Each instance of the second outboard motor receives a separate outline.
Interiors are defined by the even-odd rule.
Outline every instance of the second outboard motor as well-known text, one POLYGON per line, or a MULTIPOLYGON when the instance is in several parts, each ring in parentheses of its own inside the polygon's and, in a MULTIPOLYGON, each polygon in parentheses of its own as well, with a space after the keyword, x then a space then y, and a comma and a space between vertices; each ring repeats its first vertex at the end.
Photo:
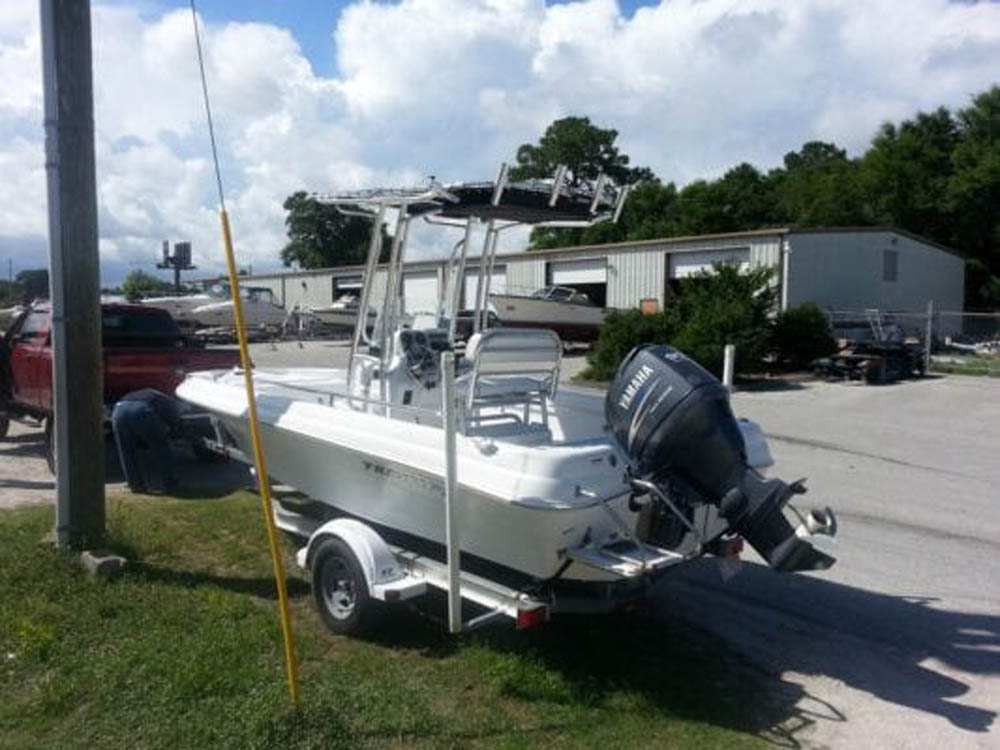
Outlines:
MULTIPOLYGON (((791 526, 782 511, 791 496, 805 491, 799 482, 790 485, 778 479, 766 479, 747 464, 744 440, 729 404, 728 392, 714 376, 676 349, 662 345, 636 348, 626 357, 608 391, 605 409, 610 428, 633 461, 639 477, 659 485, 675 476, 691 487, 705 502, 715 505, 732 530, 742 535, 776 570, 793 571, 829 568, 835 559, 816 549, 791 526)), ((813 515, 812 525, 834 529, 832 516, 813 515)))

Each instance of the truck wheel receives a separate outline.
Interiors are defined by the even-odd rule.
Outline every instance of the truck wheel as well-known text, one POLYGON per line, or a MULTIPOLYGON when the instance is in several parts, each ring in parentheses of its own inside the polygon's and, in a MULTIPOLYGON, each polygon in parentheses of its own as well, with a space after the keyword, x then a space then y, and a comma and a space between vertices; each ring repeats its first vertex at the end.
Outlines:
POLYGON ((50 473, 55 474, 55 458, 54 435, 54 427, 52 417, 45 418, 44 432, 45 438, 44 448, 46 461, 50 473))
POLYGON ((9 429, 10 421, 8 417, 4 415, 0 415, 0 440, 6 437, 8 433, 9 429))
POLYGON ((312 587, 314 599, 324 624, 334 633, 340 635, 352 635, 364 633, 374 625, 377 615, 377 603, 370 598, 366 579, 363 570, 349 546, 339 538, 329 537, 321 542, 316 550, 312 566, 312 587))

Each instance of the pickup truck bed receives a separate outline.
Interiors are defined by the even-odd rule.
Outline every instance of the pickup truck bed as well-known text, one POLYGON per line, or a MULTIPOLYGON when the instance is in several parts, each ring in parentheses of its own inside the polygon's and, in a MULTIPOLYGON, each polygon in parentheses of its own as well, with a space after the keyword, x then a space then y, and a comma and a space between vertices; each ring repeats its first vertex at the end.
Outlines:
MULTIPOLYGON (((237 349, 208 349, 198 346, 182 335, 170 314, 163 310, 135 305, 102 304, 102 326, 104 402, 110 406, 126 393, 143 388, 152 388, 172 394, 189 372, 213 369, 228 369, 240 363, 237 349)), ((20 314, 9 328, 0 347, 0 438, 5 433, 8 420, 28 417, 42 422, 50 415, 52 407, 52 387, 51 312, 47 306, 36 306, 20 314)))

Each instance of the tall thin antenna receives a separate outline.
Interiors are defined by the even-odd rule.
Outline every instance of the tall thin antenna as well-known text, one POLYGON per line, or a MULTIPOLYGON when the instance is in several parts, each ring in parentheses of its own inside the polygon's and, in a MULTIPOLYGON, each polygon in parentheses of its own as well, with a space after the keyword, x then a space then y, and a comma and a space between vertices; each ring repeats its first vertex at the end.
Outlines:
POLYGON ((249 353, 246 329, 230 226, 225 204, 201 46, 194 0, 190 0, 203 93, 219 195, 221 229, 230 285, 230 292, 239 347, 247 402, 247 415, 264 518, 268 536, 270 553, 278 597, 279 611, 283 635, 289 691, 293 704, 298 705, 299 701, 298 677, 284 568, 278 544, 271 497, 270 480, 260 434, 258 413, 253 378, 253 366, 249 353))
POLYGON ((217 148, 207 86, 202 48, 195 5, 195 0, 190 0, 199 67, 203 96, 211 145, 220 206, 222 211, 226 210, 217 148))

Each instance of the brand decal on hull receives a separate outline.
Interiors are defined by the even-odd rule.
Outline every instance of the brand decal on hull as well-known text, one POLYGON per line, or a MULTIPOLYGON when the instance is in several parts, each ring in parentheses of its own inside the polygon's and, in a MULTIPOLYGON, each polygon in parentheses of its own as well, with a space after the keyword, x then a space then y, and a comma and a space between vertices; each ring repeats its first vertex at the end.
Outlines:
POLYGON ((444 493, 444 486, 442 482, 420 475, 402 471, 397 468, 391 468, 385 465, 369 459, 362 459, 361 463, 367 473, 372 475, 397 484, 419 489, 425 492, 443 497, 444 493))

